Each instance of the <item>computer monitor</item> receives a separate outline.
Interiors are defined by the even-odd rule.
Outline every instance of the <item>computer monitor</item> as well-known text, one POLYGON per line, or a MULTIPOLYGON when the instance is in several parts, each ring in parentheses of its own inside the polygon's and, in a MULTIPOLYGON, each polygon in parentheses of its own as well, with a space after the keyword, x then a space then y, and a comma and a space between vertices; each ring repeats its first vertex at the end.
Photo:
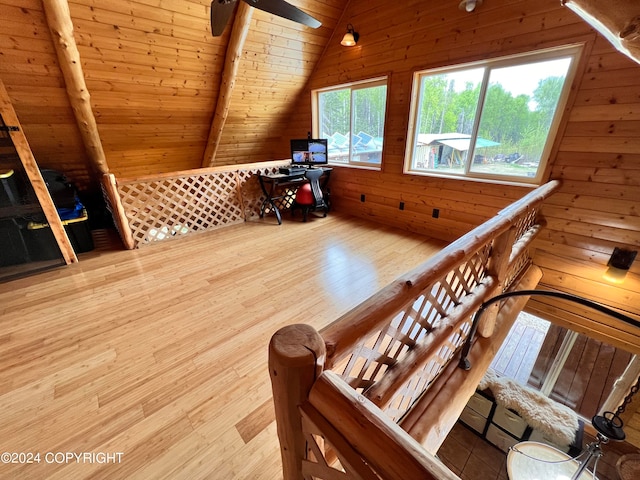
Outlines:
POLYGON ((310 166, 323 165, 328 163, 328 139, 291 139, 291 153, 292 165, 299 165, 310 166))

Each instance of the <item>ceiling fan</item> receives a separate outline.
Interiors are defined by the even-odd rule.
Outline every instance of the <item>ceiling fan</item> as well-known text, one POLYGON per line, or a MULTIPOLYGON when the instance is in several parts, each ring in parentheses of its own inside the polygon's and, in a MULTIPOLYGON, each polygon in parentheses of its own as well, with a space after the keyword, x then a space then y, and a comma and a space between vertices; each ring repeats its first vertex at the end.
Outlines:
MULTIPOLYGON (((283 0, 241 0, 253 7, 284 18, 315 28, 320 26, 321 22, 294 6, 283 0)), ((238 0, 213 0, 211 3, 211 23, 213 36, 220 36, 224 30, 232 14, 238 0)))

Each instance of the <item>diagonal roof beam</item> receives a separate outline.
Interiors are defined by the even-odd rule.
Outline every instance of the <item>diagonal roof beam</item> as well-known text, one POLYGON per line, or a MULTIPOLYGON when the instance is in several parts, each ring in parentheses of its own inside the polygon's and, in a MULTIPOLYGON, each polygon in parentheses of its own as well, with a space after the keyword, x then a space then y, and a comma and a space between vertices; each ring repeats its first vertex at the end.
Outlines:
POLYGON ((253 8, 241 0, 234 20, 225 58, 225 62, 221 77, 219 93, 209 135, 202 162, 202 168, 210 167, 215 165, 215 159, 224 127, 229 111, 230 104, 244 45, 249 29, 253 8))
POLYGON ((45 14, 63 75, 67 92, 82 138, 84 145, 92 165, 99 173, 104 174, 109 172, 107 162, 98 131, 96 121, 91 106, 89 93, 86 84, 78 50, 73 33, 73 25, 67 0, 43 0, 45 14))

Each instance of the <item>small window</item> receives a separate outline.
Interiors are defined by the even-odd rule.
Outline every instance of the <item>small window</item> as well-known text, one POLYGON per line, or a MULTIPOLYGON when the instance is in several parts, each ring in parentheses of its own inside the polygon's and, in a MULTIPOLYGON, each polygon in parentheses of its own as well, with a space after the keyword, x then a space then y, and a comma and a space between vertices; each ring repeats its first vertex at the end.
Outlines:
POLYGON ((474 178, 525 183, 540 183, 561 115, 573 78, 580 47, 565 48, 414 73, 413 94, 405 167, 405 173, 474 178))
POLYGON ((314 113, 313 118, 314 135, 328 139, 328 159, 330 164, 381 168, 387 93, 387 77, 357 83, 312 91, 314 113))

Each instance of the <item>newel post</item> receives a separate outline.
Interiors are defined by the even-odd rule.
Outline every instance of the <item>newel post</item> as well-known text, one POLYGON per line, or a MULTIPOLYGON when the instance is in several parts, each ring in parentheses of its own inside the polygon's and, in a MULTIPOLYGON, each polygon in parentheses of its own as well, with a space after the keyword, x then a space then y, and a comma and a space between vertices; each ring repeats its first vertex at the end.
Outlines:
POLYGON ((117 188, 117 184, 115 175, 109 173, 102 176, 101 184, 107 200, 111 208, 111 212, 115 223, 119 232, 125 248, 130 250, 135 248, 135 243, 131 229, 119 194, 117 188))
POLYGON ((284 327, 276 332, 271 339, 269 346, 269 365, 278 435, 280 442, 284 480, 302 480, 302 462, 306 455, 306 441, 303 433, 301 417, 298 407, 307 400, 312 386, 324 368, 326 353, 324 341, 317 331, 311 326, 303 324, 297 324, 284 327))

